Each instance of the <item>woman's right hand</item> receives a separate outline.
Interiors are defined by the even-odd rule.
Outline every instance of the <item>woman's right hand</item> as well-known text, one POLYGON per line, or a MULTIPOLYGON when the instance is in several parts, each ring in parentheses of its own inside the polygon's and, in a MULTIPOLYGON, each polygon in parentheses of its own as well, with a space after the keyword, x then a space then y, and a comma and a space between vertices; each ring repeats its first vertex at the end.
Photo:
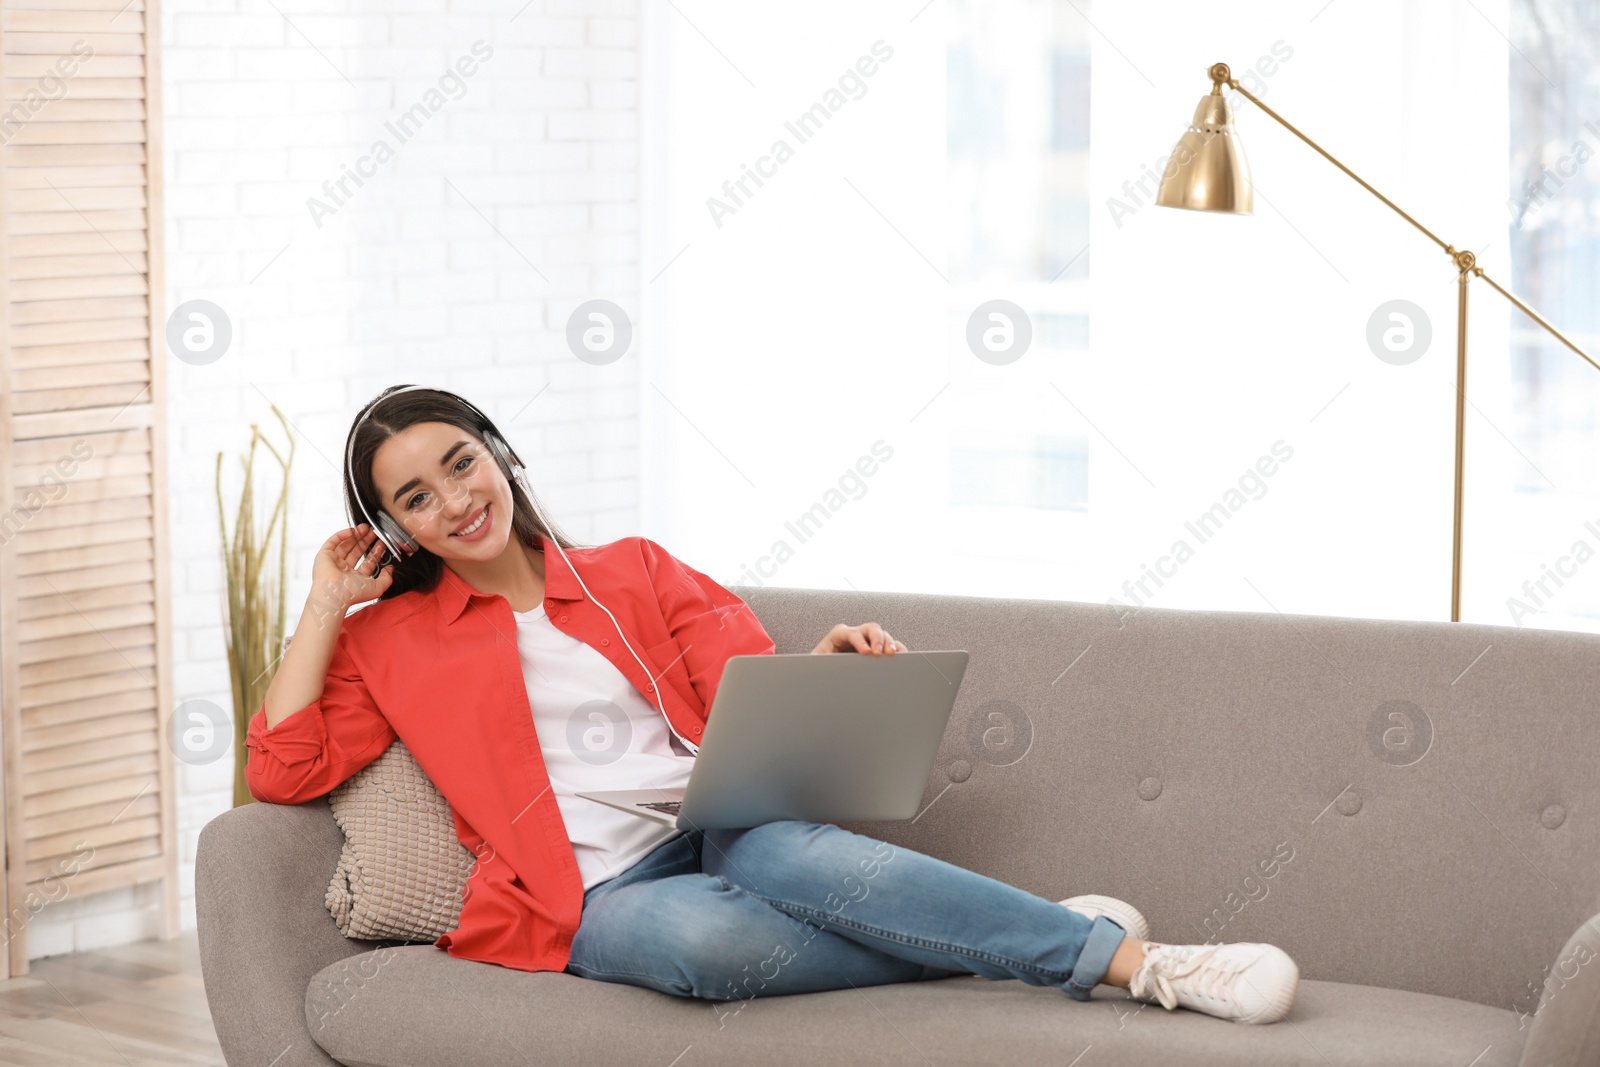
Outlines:
POLYGON ((366 523, 336 532, 322 545, 315 558, 313 568, 313 596, 324 614, 336 610, 342 615, 350 606, 380 597, 393 583, 393 562, 374 572, 386 548, 366 523))

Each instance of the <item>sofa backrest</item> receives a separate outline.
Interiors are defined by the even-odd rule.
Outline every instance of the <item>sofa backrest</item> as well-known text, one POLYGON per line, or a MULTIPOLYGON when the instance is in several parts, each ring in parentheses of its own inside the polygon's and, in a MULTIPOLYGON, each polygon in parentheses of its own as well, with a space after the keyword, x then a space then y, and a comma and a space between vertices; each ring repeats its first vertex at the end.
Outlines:
POLYGON ((1545 975, 1572 931, 1600 909, 1600 636, 1499 626, 1108 606, 1062 601, 731 587, 748 601, 782 652, 808 652, 833 624, 877 621, 912 650, 966 649, 970 663, 919 814, 913 821, 840 825, 947 860, 1054 900, 1089 891, 1124 897, 1145 912, 1157 941, 1269 941, 1291 953, 1306 978, 1395 987, 1532 1013, 1545 975))

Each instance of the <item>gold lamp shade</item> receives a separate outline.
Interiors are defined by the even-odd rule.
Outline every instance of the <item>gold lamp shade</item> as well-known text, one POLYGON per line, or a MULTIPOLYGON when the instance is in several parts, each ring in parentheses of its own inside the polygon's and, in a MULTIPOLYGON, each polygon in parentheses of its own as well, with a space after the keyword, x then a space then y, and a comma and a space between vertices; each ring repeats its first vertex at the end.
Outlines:
POLYGON ((1204 96, 1196 109, 1190 126, 1174 147, 1158 189, 1156 203, 1161 206, 1252 215, 1253 203, 1249 166, 1239 141, 1230 107, 1218 85, 1211 94, 1204 96))

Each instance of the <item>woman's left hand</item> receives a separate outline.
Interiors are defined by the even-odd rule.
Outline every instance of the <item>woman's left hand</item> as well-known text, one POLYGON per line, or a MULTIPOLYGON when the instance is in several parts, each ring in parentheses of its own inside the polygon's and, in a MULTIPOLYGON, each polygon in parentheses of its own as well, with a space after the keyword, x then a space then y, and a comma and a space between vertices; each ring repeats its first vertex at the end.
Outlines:
POLYGON ((907 646, 890 635, 876 622, 869 622, 856 626, 836 624, 812 652, 818 654, 852 651, 865 654, 884 655, 907 650, 907 646))

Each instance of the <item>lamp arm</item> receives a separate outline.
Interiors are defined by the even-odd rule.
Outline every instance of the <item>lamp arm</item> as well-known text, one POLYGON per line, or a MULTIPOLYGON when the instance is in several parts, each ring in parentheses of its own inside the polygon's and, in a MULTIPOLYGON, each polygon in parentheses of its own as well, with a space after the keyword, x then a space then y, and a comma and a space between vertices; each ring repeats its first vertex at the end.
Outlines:
POLYGON ((1600 365, 1585 352, 1525 303, 1485 274, 1481 267, 1473 266, 1473 273, 1480 277, 1493 288, 1570 349, 1600 371, 1600 365))
POLYGON ((1238 92, 1332 163, 1445 250, 1461 270, 1481 278, 1543 328, 1600 372, 1600 364, 1519 298, 1493 280, 1477 265, 1473 253, 1465 250, 1459 251, 1439 237, 1333 156, 1232 78, 1225 64, 1217 64, 1211 71, 1214 83, 1214 92, 1220 92, 1221 84, 1226 84, 1238 92))
MULTIPOLYGON (((1221 81, 1237 91, 1365 188, 1380 200, 1426 235, 1452 256, 1456 255, 1455 249, 1423 225, 1324 149, 1241 85, 1238 80, 1225 76, 1221 81)), ((1220 92, 1220 82, 1216 89, 1220 92)))

